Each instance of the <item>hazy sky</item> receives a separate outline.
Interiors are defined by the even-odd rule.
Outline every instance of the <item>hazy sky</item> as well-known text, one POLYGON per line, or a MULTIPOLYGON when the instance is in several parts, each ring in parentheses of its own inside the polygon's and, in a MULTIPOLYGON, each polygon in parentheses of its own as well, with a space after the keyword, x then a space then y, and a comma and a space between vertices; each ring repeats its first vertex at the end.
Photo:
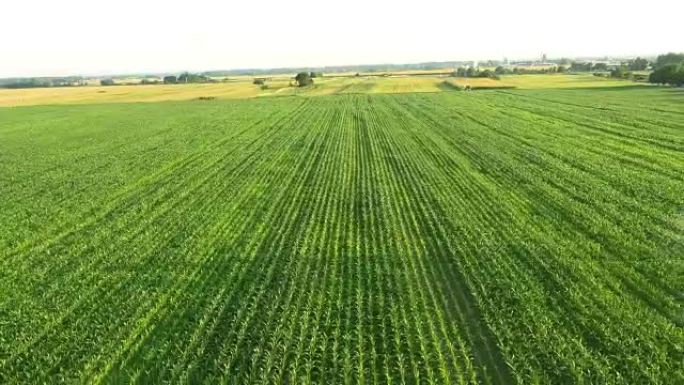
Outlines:
POLYGON ((382 63, 538 57, 544 51, 549 57, 599 55, 655 54, 670 51, 684 51, 684 0, 652 0, 645 2, 602 0, 567 0, 419 1, 355 0, 339 1, 301 0, 279 1, 249 0, 236 2, 201 0, 188 1, 104 0, 7 0, 0 2, 0 77, 171 71, 382 63))

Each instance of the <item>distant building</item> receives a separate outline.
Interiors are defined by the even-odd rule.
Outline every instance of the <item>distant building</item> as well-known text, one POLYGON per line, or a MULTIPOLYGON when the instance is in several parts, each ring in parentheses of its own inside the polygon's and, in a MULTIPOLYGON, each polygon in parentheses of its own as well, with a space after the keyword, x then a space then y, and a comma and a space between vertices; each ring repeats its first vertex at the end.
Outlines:
POLYGON ((605 64, 608 70, 613 69, 619 68, 622 64, 621 61, 615 60, 592 60, 591 62, 593 67, 597 64, 605 64))
POLYGON ((529 61, 516 61, 512 63, 512 64, 517 67, 530 67, 535 65, 535 62, 529 61))

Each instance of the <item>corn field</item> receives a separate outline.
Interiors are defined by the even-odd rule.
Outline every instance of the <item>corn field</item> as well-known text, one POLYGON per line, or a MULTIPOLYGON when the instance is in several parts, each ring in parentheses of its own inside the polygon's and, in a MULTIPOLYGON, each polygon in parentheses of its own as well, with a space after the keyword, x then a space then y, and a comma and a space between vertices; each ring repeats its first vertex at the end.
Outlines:
POLYGON ((223 101, 0 108, 0 383, 381 384, 684 384, 684 94, 670 89, 593 90, 494 91, 383 95, 358 94, 223 101))

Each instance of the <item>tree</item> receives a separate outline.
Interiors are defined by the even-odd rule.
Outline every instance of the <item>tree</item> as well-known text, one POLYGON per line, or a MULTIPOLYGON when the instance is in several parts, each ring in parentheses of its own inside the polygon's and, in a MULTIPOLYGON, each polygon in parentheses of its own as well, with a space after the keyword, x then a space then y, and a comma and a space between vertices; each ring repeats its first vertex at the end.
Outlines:
POLYGON ((663 55, 659 55, 656 60, 654 67, 657 69, 671 64, 679 64, 684 61, 684 53, 668 53, 663 55))
POLYGON ((194 75, 188 72, 182 72, 178 77, 178 82, 181 83, 192 83, 194 79, 194 75))
POLYGON ((456 71, 456 76, 461 77, 465 77, 466 75, 466 68, 462 67, 458 67, 456 71))
POLYGON ((684 85, 684 53, 668 53, 663 55, 658 56, 654 65, 655 69, 649 76, 649 82, 660 84, 668 84, 678 86, 684 85))
POLYGON ((587 72, 592 70, 592 63, 590 62, 572 62, 570 66, 570 70, 572 71, 579 72, 587 72))
POLYGON ((149 78, 145 78, 141 80, 141 84, 146 85, 154 84, 158 84, 159 83, 158 79, 149 78))
POLYGON ((163 83, 166 84, 176 84, 178 81, 177 77, 172 75, 168 75, 170 76, 165 76, 163 79, 163 83))
POLYGON ((253 80, 253 84, 256 85, 263 85, 265 84, 265 80, 260 78, 256 78, 253 80))
POLYGON ((207 76, 199 74, 195 74, 187 72, 183 72, 185 73, 180 74, 177 79, 178 83, 204 83, 213 82, 213 80, 207 76))
POLYGON ((472 77, 476 75, 476 71, 474 67, 473 68, 472 66, 467 68, 465 73, 465 77, 472 77))
POLYGON ((659 68, 652 72, 649 77, 649 82, 653 83, 662 84, 668 84, 678 86, 684 85, 684 62, 678 64, 669 64, 659 68))
POLYGON ((109 78, 110 79, 102 79, 100 80, 100 84, 103 86, 111 86, 115 84, 113 79, 109 78))
POLYGON ((494 72, 499 75, 508 73, 507 72, 506 68, 505 68, 502 66, 497 66, 494 71, 494 72))
POLYGON ((494 77, 494 73, 488 69, 486 69, 477 73, 476 72, 476 77, 489 78, 490 78, 494 77))
POLYGON ((630 61, 628 64, 629 69, 635 71, 639 71, 646 70, 649 64, 648 60, 638 57, 635 59, 630 61))
POLYGON ((295 80, 298 86, 301 87, 312 85, 314 82, 310 75, 310 73, 306 72, 300 72, 295 76, 295 80))
POLYGON ((610 76, 613 78, 622 78, 626 76, 628 74, 625 71, 624 67, 620 66, 610 71, 610 76))
POLYGON ((593 66, 593 70, 596 71, 607 71, 608 69, 608 67, 606 63, 595 63, 593 66))

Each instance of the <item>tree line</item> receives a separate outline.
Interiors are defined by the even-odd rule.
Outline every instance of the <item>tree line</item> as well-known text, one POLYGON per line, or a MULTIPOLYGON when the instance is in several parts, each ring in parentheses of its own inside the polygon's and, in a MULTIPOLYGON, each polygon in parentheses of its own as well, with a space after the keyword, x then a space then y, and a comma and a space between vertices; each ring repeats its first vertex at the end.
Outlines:
POLYGON ((34 88, 57 87, 73 87, 86 85, 87 83, 86 79, 79 77, 59 77, 49 78, 14 78, 0 79, 0 88, 20 89, 21 88, 34 88))
POLYGON ((218 81, 206 75, 202 74, 196 74, 188 72, 184 72, 177 76, 175 75, 168 75, 163 77, 162 82, 165 84, 176 84, 199 83, 214 83, 218 81))
MULTIPOLYGON (((575 72, 607 71, 608 71, 612 68, 607 63, 599 62, 598 63, 592 62, 583 62, 575 61, 570 63, 569 70, 575 72)), ((634 59, 623 62, 611 69, 619 68, 623 71, 642 71, 648 69, 650 63, 646 58, 637 57, 634 59)))
POLYGON ((649 76, 649 82, 659 84, 667 84, 677 86, 684 86, 684 53, 669 53, 667 54, 658 56, 654 65, 654 71, 649 76))

